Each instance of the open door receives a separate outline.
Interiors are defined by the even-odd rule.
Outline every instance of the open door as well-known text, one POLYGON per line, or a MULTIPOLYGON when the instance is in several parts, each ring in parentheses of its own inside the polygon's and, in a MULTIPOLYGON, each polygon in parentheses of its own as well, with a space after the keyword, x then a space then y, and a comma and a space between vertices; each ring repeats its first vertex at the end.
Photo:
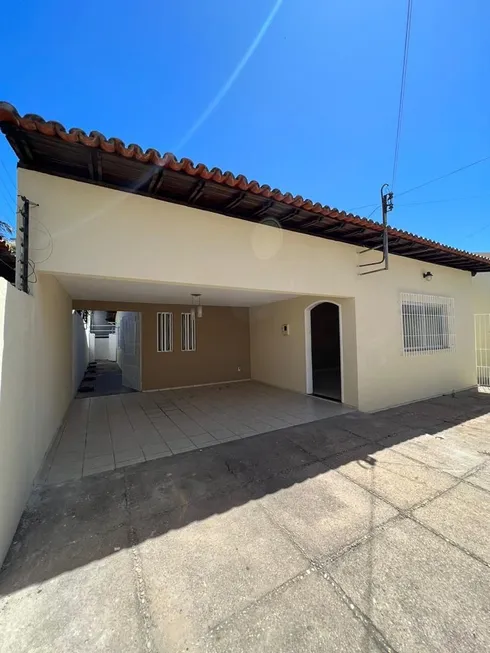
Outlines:
POLYGON ((340 310, 338 305, 328 302, 323 302, 313 307, 310 312, 311 328, 311 354, 312 394, 337 401, 342 401, 341 360, 340 317, 340 310))
POLYGON ((132 312, 121 312, 118 320, 119 324, 119 334, 118 363, 122 372, 122 385, 140 391, 141 389, 141 318, 140 313, 132 312))

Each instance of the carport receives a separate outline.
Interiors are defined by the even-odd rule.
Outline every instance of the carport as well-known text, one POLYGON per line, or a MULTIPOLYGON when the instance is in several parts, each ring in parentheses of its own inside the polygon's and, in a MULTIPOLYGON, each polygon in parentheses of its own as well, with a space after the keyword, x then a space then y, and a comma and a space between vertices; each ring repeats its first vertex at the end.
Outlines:
POLYGON ((39 482, 47 484, 64 482, 158 458, 200 449, 346 413, 352 410, 341 404, 303 395, 252 381, 155 392, 123 394, 76 399, 72 404, 63 428, 49 454, 39 482))
MULTIPOLYGON (((55 483, 183 452, 345 413, 357 404, 355 329, 352 298, 332 298, 224 288, 188 286, 74 275, 57 274, 57 278, 71 297, 73 310, 96 315, 110 315, 114 328, 108 338, 114 338, 115 358, 122 370, 123 385, 138 391, 124 394, 104 388, 104 392, 77 393, 41 473, 42 482, 55 483), (311 336, 311 308, 329 306, 335 307, 334 326, 322 321, 311 336), (318 357, 324 377, 333 374, 337 378, 332 395, 312 382, 318 357), (327 344, 317 356, 315 349, 323 340, 327 344), (332 370, 328 368, 330 351, 334 352, 332 370)), ((91 333, 78 324, 73 329, 73 366, 84 360, 83 349, 91 333)), ((73 376, 82 379, 79 369, 73 376)))

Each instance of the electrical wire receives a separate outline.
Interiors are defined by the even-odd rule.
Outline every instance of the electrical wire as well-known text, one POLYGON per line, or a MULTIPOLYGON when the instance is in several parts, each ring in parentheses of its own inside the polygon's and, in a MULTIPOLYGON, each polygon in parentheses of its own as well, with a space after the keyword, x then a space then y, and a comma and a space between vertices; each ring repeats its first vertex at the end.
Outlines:
POLYGON ((4 259, 0 258, 0 262, 6 267, 13 271, 15 274, 15 267, 6 262, 4 259))
MULTIPOLYGON (((11 210, 16 210, 16 206, 14 202, 14 204, 12 204, 13 200, 11 195, 9 191, 4 191, 2 187, 0 187, 0 191, 4 198, 6 202, 6 203, 11 210), (12 207, 15 206, 15 209, 12 207)), ((6 190, 6 186, 4 185, 4 186, 6 190)), ((0 176, 0 180, 2 179, 0 176)))
POLYGON ((400 197, 406 194, 414 191, 451 176, 455 174, 489 160, 490 160, 490 155, 489 155, 471 163, 456 169, 450 172, 432 179, 423 183, 396 194, 396 197, 400 197))
POLYGON ((0 162, 5 171, 14 190, 14 192, 17 192, 16 186, 7 167, 1 158, 0 157, 0 162))
POLYGON ((49 242, 47 246, 42 248, 34 248, 30 247, 31 251, 43 251, 49 248, 50 250, 48 255, 43 259, 39 261, 33 262, 36 264, 41 264, 47 261, 51 256, 53 252, 54 246, 53 239, 51 234, 48 228, 38 219, 31 215, 30 219, 40 225, 48 237, 49 238, 49 242))
POLYGON ((14 196, 7 186, 7 185, 4 180, 3 177, 0 176, 0 180, 6 192, 10 199, 9 198, 9 202, 12 202, 14 207, 16 207, 16 200, 14 196))
POLYGON ((372 212, 368 215, 366 219, 369 219, 380 207, 381 209, 381 205, 378 204, 372 212))
MULTIPOLYGON (((450 172, 427 181, 403 191, 395 194, 395 198, 397 198, 446 178, 484 162, 490 160, 490 155, 482 158, 458 168, 450 172)), ((349 213, 355 210, 359 210, 365 208, 376 206, 377 209, 380 205, 376 205, 372 203, 367 205, 357 206, 349 209, 349 213)), ((434 200, 434 202, 451 201, 455 201, 457 200, 434 200)), ((430 201, 420 203, 420 205, 430 203, 432 202, 430 201)), ((473 198, 469 197, 465 199, 476 199, 476 197, 473 198)), ((402 205, 408 206, 408 203, 402 205)))
POLYGON ((409 51, 411 30, 412 8, 412 0, 408 0, 407 5, 407 13, 405 31, 405 37, 402 68, 399 103, 397 124, 394 153, 391 190, 394 191, 398 164, 400 141, 402 128, 405 93, 409 51))
POLYGON ((34 281, 31 281, 32 284, 37 283, 38 280, 37 275, 35 270, 35 266, 34 262, 30 259, 28 259, 28 265, 32 268, 32 272, 28 275, 28 280, 30 280, 32 275, 34 275, 34 281))

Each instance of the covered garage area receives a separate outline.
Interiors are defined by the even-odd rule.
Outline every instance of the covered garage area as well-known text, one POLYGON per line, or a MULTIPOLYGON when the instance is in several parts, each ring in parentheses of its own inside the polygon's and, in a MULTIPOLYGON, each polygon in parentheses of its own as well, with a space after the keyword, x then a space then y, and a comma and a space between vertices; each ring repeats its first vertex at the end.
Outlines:
MULTIPOLYGON (((311 383, 315 358, 310 325, 310 307, 329 299, 223 288, 186 286, 60 274, 56 278, 71 297, 74 310, 108 311, 116 315, 117 358, 123 368, 128 353, 128 336, 120 326, 118 315, 137 314, 140 320, 135 342, 130 343, 134 369, 139 370, 132 386, 137 392, 85 397, 79 393, 69 409, 64 425, 52 447, 41 474, 42 483, 58 483, 160 457, 173 455, 345 413, 353 409, 355 398, 352 385, 352 344, 349 339, 354 327, 348 316, 349 300, 336 298, 338 312, 345 308, 342 326, 342 350, 339 354, 339 392, 334 402, 313 395, 316 387, 311 383)), ((74 338, 83 338, 83 333, 73 331, 74 338)), ((339 332, 331 337, 339 344, 339 332)), ((325 340, 332 336, 326 329, 325 340)), ((74 343, 73 352, 80 348, 74 343)))
POLYGON ((43 484, 60 483, 162 457, 170 456, 215 445, 342 414, 352 410, 343 405, 273 387, 253 381, 241 382, 145 393, 139 392, 73 400, 64 426, 47 459, 40 479, 43 484))

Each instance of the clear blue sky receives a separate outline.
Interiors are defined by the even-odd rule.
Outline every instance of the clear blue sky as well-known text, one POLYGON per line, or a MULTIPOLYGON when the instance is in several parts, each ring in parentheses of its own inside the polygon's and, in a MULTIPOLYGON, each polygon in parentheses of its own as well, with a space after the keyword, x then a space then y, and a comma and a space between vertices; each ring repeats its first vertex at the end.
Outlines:
MULTIPOLYGON (((377 205, 380 185, 391 180, 406 10, 406 0, 347 0, 336 2, 324 0, 170 1, 86 0, 82 3, 27 0, 23 3, 5 3, 0 28, 2 63, 0 98, 13 103, 22 114, 28 112, 114 137, 216 166, 345 210, 367 204, 377 205)), ((395 191, 406 189, 490 154, 490 3, 486 0, 414 0, 411 44, 398 175, 395 191)), ((490 161, 401 198, 389 218, 392 225, 462 248, 490 252, 490 161)), ((2 137, 0 155, 12 178, 15 174, 15 157, 2 137)), ((6 187, 0 182, 0 218, 13 220, 13 208, 5 199, 6 187)), ((14 192, 4 168, 0 166, 0 179, 14 192)), ((369 207, 358 212, 367 216, 369 207)))

